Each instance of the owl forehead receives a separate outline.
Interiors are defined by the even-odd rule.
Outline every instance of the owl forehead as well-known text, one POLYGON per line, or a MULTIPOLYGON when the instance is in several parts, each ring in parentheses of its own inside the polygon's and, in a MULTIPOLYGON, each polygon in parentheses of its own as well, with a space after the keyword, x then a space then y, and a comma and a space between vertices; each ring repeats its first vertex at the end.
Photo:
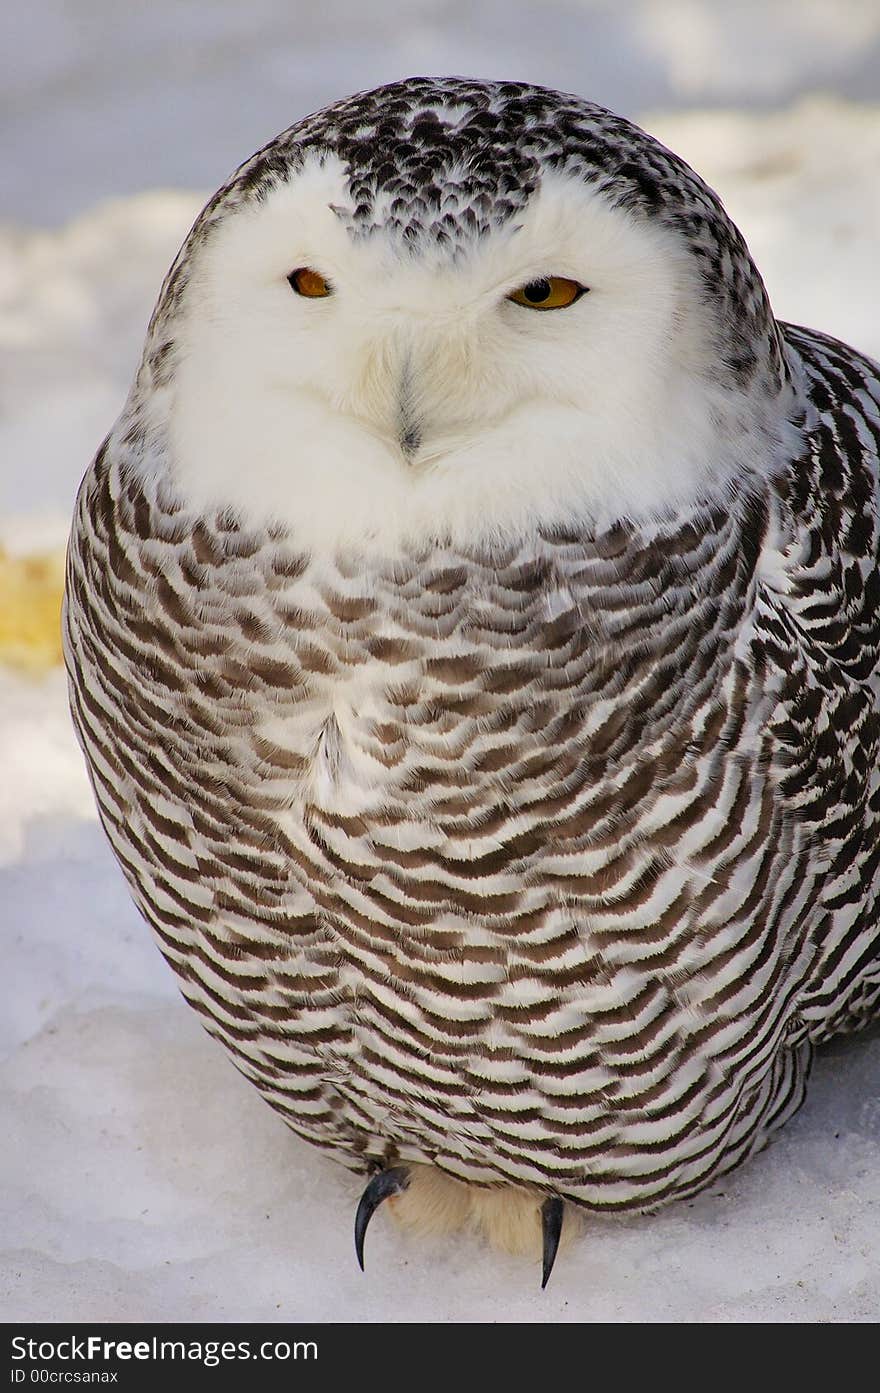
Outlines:
POLYGON ((628 207, 644 206, 665 221, 694 201, 688 185, 699 183, 688 168, 630 123, 577 98, 517 83, 492 83, 453 79, 412 79, 347 99, 309 117, 265 147, 238 172, 228 191, 234 203, 259 198, 320 156, 333 156, 347 169, 347 196, 336 212, 356 239, 380 232, 413 244, 458 247, 506 223, 525 207, 549 170, 598 187, 614 202, 628 207))
MULTIPOLYGON (((346 170, 346 197, 334 210, 353 238, 359 240, 379 234, 417 246, 457 249, 501 226, 523 209, 541 183, 542 163, 538 149, 516 139, 507 105, 480 88, 448 92, 436 85, 381 100, 381 92, 364 94, 307 120, 297 130, 289 151, 293 171, 327 156, 346 170)), ((259 164, 253 174, 262 182, 259 164)))
POLYGON ((346 164, 350 205, 338 211, 354 238, 367 237, 379 230, 415 244, 426 240, 452 247, 496 229, 524 208, 541 181, 541 164, 535 153, 512 140, 499 111, 458 101, 451 103, 428 99, 399 107, 390 117, 375 108, 325 136, 327 147, 346 164))

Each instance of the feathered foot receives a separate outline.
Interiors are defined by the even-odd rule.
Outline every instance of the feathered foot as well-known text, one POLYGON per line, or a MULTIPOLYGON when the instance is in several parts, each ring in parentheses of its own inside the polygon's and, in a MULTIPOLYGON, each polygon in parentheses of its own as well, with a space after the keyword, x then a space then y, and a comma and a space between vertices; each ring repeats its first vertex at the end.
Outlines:
MULTIPOLYGON (((464 1183, 429 1165, 397 1166, 374 1176, 367 1185, 357 1210, 355 1240, 359 1263, 363 1269, 363 1243, 367 1225, 377 1207, 387 1198, 393 1199, 388 1208, 397 1222, 421 1235, 442 1235, 469 1227, 481 1233, 492 1246, 512 1254, 542 1253, 542 1290, 548 1283, 560 1244, 566 1210, 561 1197, 544 1197, 512 1186, 480 1187, 464 1183)), ((578 1225, 567 1225, 566 1238, 578 1225)))

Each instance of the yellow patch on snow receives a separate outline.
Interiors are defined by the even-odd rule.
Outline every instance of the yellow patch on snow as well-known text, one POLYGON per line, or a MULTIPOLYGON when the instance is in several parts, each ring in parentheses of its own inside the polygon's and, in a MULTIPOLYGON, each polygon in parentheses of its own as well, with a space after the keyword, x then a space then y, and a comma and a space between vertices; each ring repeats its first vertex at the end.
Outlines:
POLYGON ((64 577, 64 553, 62 549, 38 555, 11 556, 0 547, 0 663, 33 673, 39 674, 60 663, 62 658, 60 624, 64 577))

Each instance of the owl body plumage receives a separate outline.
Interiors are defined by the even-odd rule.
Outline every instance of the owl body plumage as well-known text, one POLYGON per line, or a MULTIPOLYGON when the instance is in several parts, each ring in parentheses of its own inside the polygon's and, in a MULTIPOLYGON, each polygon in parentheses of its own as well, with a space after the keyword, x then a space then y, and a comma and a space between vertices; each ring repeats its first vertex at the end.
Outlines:
MULTIPOLYGON (((813 1044, 868 1021, 880 1007, 880 879, 878 479, 880 388, 876 367, 845 344, 773 321, 758 278, 745 282, 735 239, 713 259, 699 207, 692 230, 695 262, 736 312, 724 363, 734 415, 751 402, 772 447, 758 463, 754 444, 662 506, 561 513, 557 502, 471 529, 457 522, 320 533, 307 517, 249 514, 231 484, 210 507, 185 473, 155 405, 174 395, 174 322, 193 276, 185 258, 170 275, 131 403, 82 483, 71 539, 64 629, 72 705, 105 828, 133 893, 192 1006, 294 1131, 358 1170, 423 1162, 477 1186, 511 1185, 597 1210, 646 1208, 694 1192, 757 1149, 802 1101, 813 1044), (774 401, 785 420, 770 429, 774 401)), ((431 230, 444 215, 427 194, 399 208, 355 176, 343 235, 369 242, 380 217, 431 230)), ((494 92, 502 114, 514 85, 412 83, 389 91, 411 113, 494 92)), ((601 178, 635 180, 642 217, 664 209, 663 180, 644 161, 633 176, 628 146, 601 178)), ((228 186, 233 205, 289 170, 275 143, 228 186)), ((523 170, 502 211, 470 191, 489 228, 523 216, 532 185, 523 170)), ((298 129, 300 145, 327 139, 324 116, 298 129)), ((601 145, 615 131, 587 109, 591 140, 601 145)))

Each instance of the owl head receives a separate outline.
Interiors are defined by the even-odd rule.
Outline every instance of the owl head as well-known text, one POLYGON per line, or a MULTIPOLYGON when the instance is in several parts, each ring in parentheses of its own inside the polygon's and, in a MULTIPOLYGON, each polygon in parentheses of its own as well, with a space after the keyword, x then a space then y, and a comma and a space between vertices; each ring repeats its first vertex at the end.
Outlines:
POLYGON ((410 79, 344 100, 299 122, 247 161, 214 196, 194 226, 162 289, 137 382, 119 428, 131 443, 149 436, 152 456, 195 505, 237 508, 247 519, 291 527, 305 545, 393 545, 402 538, 507 538, 554 526, 601 527, 618 518, 651 519, 729 495, 790 457, 796 445, 800 394, 759 275, 740 236, 711 190, 678 158, 634 125, 588 102, 533 86, 459 79, 410 79))

